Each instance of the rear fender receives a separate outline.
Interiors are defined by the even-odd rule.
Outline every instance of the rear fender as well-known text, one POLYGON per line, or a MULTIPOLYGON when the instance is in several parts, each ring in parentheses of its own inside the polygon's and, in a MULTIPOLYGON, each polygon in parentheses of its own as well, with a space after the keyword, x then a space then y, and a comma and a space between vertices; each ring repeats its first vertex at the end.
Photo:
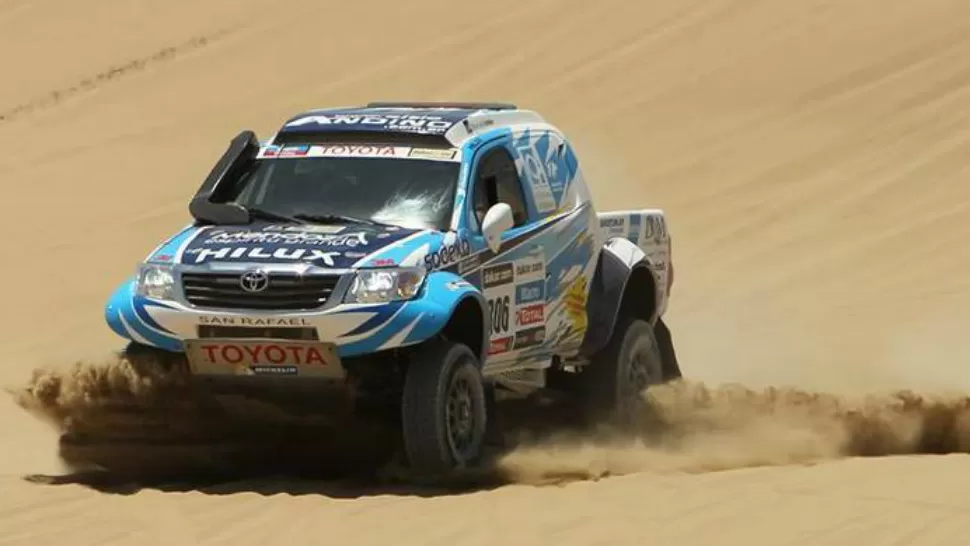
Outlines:
POLYGON ((658 282, 648 257, 639 247, 630 241, 621 237, 615 237, 606 241, 601 250, 590 288, 586 307, 589 325, 581 347, 581 354, 590 357, 607 344, 614 328, 631 278, 649 275, 654 290, 652 301, 643 303, 654 307, 648 311, 651 326, 656 322, 656 288, 658 282))

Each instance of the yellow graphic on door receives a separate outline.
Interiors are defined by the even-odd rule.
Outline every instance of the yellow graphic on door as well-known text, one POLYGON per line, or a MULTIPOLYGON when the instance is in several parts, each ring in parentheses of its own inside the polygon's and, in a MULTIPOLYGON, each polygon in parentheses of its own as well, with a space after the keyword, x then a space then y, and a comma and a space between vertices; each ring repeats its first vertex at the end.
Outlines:
POLYGON ((587 327, 587 320, 586 305, 588 292, 586 276, 580 275, 571 282, 564 295, 564 305, 574 332, 575 333, 580 333, 585 331, 587 327))

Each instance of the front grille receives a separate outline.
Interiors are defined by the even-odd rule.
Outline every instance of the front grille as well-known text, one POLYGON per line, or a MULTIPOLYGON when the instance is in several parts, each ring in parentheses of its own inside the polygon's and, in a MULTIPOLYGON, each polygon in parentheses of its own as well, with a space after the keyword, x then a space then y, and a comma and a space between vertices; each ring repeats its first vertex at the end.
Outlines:
POLYGON ((227 326, 199 325, 198 330, 198 337, 202 339, 213 338, 251 339, 255 338, 270 339, 309 340, 315 341, 319 340, 316 329, 309 327, 261 327, 227 326))
POLYGON ((241 283, 241 273, 192 273, 184 272, 181 277, 184 294, 188 302, 199 307, 238 309, 281 310, 306 310, 318 308, 326 302, 332 293, 339 279, 338 275, 312 275, 306 276, 293 273, 274 272, 269 275, 268 286, 260 292, 249 292, 243 289, 241 283))

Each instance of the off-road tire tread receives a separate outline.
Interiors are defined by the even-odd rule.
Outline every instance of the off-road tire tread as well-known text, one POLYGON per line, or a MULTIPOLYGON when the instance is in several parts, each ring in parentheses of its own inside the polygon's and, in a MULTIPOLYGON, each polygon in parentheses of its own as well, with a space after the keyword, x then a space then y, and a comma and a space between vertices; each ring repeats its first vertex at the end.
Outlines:
MULTIPOLYGON (((652 345, 653 360, 649 363, 653 369, 651 375, 659 380, 663 375, 663 366, 659 349, 653 330, 648 322, 637 318, 621 316, 618 320, 615 328, 608 343, 594 358, 594 362, 584 370, 583 395, 588 417, 594 421, 604 421, 620 424, 628 424, 633 415, 624 415, 618 406, 619 383, 621 375, 620 366, 627 363, 626 353, 632 350, 637 338, 646 337, 652 345)), ((625 370, 622 377, 626 377, 625 370)))
MULTIPOLYGON (((404 446, 410 468, 417 473, 442 473, 463 466, 462 462, 453 460, 447 442, 447 432, 444 414, 440 409, 447 394, 446 389, 451 378, 460 366, 472 366, 476 374, 480 374, 474 353, 465 345, 450 341, 436 340, 429 343, 413 356, 405 381, 402 403, 402 427, 404 446)), ((473 393, 475 410, 483 419, 480 425, 482 438, 486 425, 486 406, 483 382, 479 379, 473 393)), ((463 463, 473 465, 474 459, 463 463)))

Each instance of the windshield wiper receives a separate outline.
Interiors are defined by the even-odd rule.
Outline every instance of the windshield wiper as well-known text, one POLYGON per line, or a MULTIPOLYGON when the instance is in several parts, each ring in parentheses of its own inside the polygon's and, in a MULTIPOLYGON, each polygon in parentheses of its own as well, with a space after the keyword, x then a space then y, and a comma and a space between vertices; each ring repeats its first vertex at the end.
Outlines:
POLYGON ((262 209, 253 207, 247 207, 247 210, 252 218, 256 218, 273 221, 280 221, 293 223, 306 224, 306 220, 295 216, 291 216, 262 209))
POLYGON ((378 226, 389 226, 391 225, 368 219, 355 217, 336 214, 312 214, 301 213, 293 215, 293 218, 299 221, 302 220, 317 223, 338 223, 342 222, 349 223, 366 224, 378 226))
POLYGON ((319 214, 301 213, 288 215, 254 207, 252 208, 247 208, 251 217, 256 218, 273 221, 278 221, 302 224, 312 223, 321 224, 346 223, 366 224, 380 226, 389 226, 391 225, 368 219, 336 214, 319 214))

